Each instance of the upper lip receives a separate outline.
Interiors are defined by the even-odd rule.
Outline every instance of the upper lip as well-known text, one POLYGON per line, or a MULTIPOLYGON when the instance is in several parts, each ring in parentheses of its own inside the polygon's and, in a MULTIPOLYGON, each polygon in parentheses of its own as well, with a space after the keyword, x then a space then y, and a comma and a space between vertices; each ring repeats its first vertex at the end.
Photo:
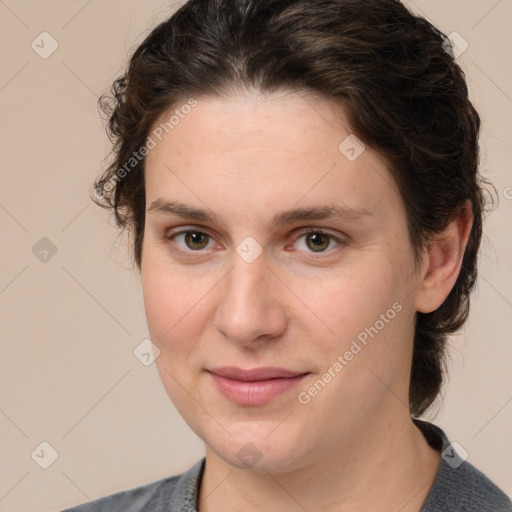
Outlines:
POLYGON ((279 378, 289 378, 303 375, 308 372, 301 372, 275 367, 263 367, 248 369, 243 369, 235 367, 217 367, 210 370, 210 373, 235 380, 246 381, 258 381, 279 378))

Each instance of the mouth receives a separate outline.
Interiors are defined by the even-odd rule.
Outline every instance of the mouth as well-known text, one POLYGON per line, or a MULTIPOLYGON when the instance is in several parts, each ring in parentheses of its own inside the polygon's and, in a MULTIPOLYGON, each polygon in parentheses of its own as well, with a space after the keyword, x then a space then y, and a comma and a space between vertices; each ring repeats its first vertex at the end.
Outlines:
POLYGON ((218 367, 208 371, 216 385, 217 389, 227 398, 238 405, 251 406, 263 405, 268 403, 278 396, 296 386, 310 372, 299 372, 281 368, 269 367, 265 367, 250 369, 242 369, 234 367, 218 367))

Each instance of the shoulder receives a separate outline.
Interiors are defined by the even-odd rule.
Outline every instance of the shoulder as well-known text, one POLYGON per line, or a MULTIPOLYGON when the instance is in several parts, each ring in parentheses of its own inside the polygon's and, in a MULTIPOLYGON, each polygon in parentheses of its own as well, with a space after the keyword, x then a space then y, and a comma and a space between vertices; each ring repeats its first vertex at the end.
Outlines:
POLYGON ((506 494, 470 463, 464 461, 458 468, 452 468, 442 460, 438 474, 422 512, 432 512, 442 510, 485 512, 512 512, 512 505, 506 494))
POLYGON ((96 512, 99 510, 103 510, 111 512, 133 512, 152 511, 161 510, 156 508, 159 504, 171 501, 177 482, 181 475, 163 479, 146 485, 116 493, 66 510, 61 512, 96 512))
MULTIPOLYGON (((429 424, 426 428, 430 430, 430 435, 437 433, 442 442, 442 455, 439 469, 429 494, 420 512, 436 512, 443 510, 466 512, 512 512, 512 503, 506 494, 487 477, 457 452, 457 444, 449 441, 443 431, 439 427, 429 424)), ((426 427, 422 425, 422 430, 426 427)))
POLYGON ((138 487, 120 492, 61 511, 64 512, 97 512, 101 510, 112 512, 166 512, 170 510, 181 510, 183 506, 193 509, 197 498, 198 483, 203 470, 204 458, 183 474, 169 477, 138 487))

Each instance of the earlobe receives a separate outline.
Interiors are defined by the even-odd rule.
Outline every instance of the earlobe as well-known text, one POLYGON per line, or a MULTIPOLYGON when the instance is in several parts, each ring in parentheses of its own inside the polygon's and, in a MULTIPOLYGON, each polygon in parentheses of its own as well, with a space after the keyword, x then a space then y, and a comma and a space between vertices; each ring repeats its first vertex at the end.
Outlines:
POLYGON ((422 270, 422 281, 417 290, 415 302, 416 310, 423 313, 430 313, 440 307, 454 286, 460 271, 466 246, 470 235, 473 222, 471 204, 467 201, 464 207, 452 220, 444 231, 438 235, 431 242, 425 253, 425 263, 422 270))

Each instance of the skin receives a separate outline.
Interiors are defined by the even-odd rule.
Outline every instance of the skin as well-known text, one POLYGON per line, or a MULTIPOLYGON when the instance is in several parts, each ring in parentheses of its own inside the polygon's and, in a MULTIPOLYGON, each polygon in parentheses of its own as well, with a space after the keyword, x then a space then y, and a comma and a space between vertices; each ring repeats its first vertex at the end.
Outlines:
POLYGON ((455 219, 423 256, 420 266, 416 268, 408 236, 405 208, 383 158, 369 146, 355 161, 350 161, 337 147, 352 132, 341 109, 325 99, 292 91, 264 95, 254 91, 223 97, 197 98, 199 104, 150 151, 146 163, 146 227, 143 244, 141 272, 145 306, 151 338, 160 351, 156 364, 167 393, 187 423, 206 444, 207 460, 200 490, 199 512, 240 510, 315 511, 418 511, 429 491, 440 462, 440 454, 431 448, 412 422, 407 405, 415 314, 437 309, 456 282, 471 225, 469 209, 455 219), (218 391, 207 370, 217 366, 248 368, 275 366, 309 373, 297 386, 261 406, 236 405, 218 391), (402 308, 307 404, 299 403, 298 393, 312 387, 366 327, 372 326, 397 302, 402 308), (370 214, 354 219, 303 220, 276 226, 271 223, 275 215, 288 209, 330 205, 367 209, 370 214), (156 200, 176 201, 217 214, 219 221, 199 221, 150 208, 156 200), (235 251, 250 236, 262 247, 262 253, 250 264, 235 251), (320 229, 328 235, 320 253, 303 232, 304 228, 320 229), (207 234, 200 249, 175 231, 186 227, 207 234), (261 458, 247 467, 236 454, 249 442, 261 458))

